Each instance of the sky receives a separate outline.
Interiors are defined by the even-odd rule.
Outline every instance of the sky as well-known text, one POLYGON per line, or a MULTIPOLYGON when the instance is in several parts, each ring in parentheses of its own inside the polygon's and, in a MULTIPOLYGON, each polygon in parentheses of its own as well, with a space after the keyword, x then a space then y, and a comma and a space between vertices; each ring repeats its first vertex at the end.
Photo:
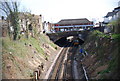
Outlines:
POLYGON ((109 12, 111 12, 114 8, 118 6, 118 1, 120 1, 120 0, 22 0, 21 3, 24 8, 22 9, 25 11, 30 10, 32 14, 33 13, 37 15, 42 14, 43 18, 43 21, 48 21, 52 23, 55 23, 61 20, 62 19, 70 19, 83 18, 87 18, 92 21, 92 20, 97 21, 102 21, 104 16, 109 12))

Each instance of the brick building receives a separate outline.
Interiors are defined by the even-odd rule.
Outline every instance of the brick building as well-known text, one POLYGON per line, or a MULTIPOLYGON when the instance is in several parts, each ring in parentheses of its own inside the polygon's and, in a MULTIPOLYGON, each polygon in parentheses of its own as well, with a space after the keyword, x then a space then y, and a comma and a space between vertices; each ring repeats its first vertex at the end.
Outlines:
POLYGON ((25 29, 33 30, 34 29, 36 33, 41 33, 43 30, 42 19, 42 15, 38 15, 27 13, 20 13, 19 16, 20 30, 20 31, 24 31, 23 32, 27 30, 25 29))

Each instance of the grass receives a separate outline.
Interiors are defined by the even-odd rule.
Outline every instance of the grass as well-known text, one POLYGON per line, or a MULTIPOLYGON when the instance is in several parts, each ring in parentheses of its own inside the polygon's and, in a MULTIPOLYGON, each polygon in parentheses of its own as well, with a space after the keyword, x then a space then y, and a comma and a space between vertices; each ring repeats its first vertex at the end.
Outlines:
POLYGON ((2 43, 3 47, 3 55, 4 53, 5 52, 10 53, 10 52, 16 56, 19 56, 19 58, 24 58, 25 57, 27 48, 24 46, 23 42, 15 41, 10 40, 7 36, 6 38, 4 38, 2 43))
MULTIPOLYGON (((107 66, 109 67, 104 70, 97 73, 98 74, 102 75, 101 76, 105 75, 109 73, 113 74, 117 72, 118 68, 118 60, 120 56, 118 50, 119 52, 120 46, 120 34, 106 34, 101 32, 97 30, 96 30, 92 32, 91 32, 87 40, 85 41, 87 42, 83 45, 86 45, 86 43, 89 47, 89 43, 93 45, 94 47, 90 48, 91 46, 86 49, 86 51, 87 49, 89 54, 94 54, 95 51, 97 56, 97 61, 101 61, 102 62, 98 64, 101 66, 105 64, 109 65, 107 66), (98 45, 99 46, 95 47, 95 42, 99 43, 98 44, 98 45), (110 59, 107 58, 110 56, 110 59), (99 39, 103 38, 102 39, 102 40, 99 39)), ((103 77, 106 78, 106 76, 103 77)))
MULTIPOLYGON (((2 38, 0 36, 0 69, 2 66, 2 38)), ((0 72, 0 76, 2 76, 1 71, 0 72)))
POLYGON ((18 56, 20 58, 24 58, 28 52, 27 46, 26 48, 24 44, 26 43, 30 43, 30 41, 33 42, 35 42, 35 44, 32 45, 36 46, 35 48, 37 48, 37 46, 36 45, 36 41, 30 40, 31 41, 27 40, 28 39, 14 41, 9 39, 9 37, 5 37, 7 38, 3 38, 2 46, 3 52, 4 55, 6 52, 9 53, 11 52, 14 56, 18 56))
POLYGON ((112 71, 115 71, 118 66, 117 65, 118 61, 117 63, 116 59, 112 59, 109 63, 109 67, 106 69, 97 73, 98 74, 103 74, 108 73, 112 71))
POLYGON ((31 44, 32 44, 35 49, 36 47, 37 52, 42 54, 43 55, 44 55, 44 51, 43 48, 40 47, 39 41, 34 38, 30 37, 32 38, 29 39, 31 44))
POLYGON ((44 58, 48 58, 48 56, 46 56, 45 51, 47 51, 43 48, 42 47, 43 42, 45 44, 51 45, 55 50, 55 46, 56 47, 58 46, 56 45, 51 41, 49 39, 47 36, 40 34, 42 35, 38 35, 40 36, 36 38, 30 37, 28 39, 24 37, 24 36, 19 39, 21 40, 17 40, 15 41, 9 39, 11 38, 7 37, 4 37, 1 41, 0 39, 1 44, 0 47, 2 48, 1 52, 2 50, 2 54, 0 55, 4 55, 2 56, 6 55, 4 56, 9 58, 5 58, 2 62, 2 67, 4 71, 5 69, 5 68, 7 65, 6 60, 9 61, 7 60, 12 60, 10 61, 14 64, 12 65, 15 66, 15 71, 17 72, 21 72, 17 74, 19 75, 19 74, 25 77, 27 76, 32 77, 33 75, 33 70, 30 68, 28 66, 26 62, 26 60, 28 60, 30 58, 31 61, 31 57, 35 56, 36 55, 39 59, 39 56, 44 58), (23 71, 20 71, 22 67, 26 67, 23 69, 21 70, 23 71), (36 54, 32 51, 36 51, 37 52, 36 54), (30 44, 31 46, 31 47, 29 46, 30 44), (25 62, 23 62, 24 60, 25 62))
POLYGON ((96 74, 103 74, 111 72, 108 70, 110 69, 105 69, 105 70, 99 72, 96 74))
POLYGON ((14 41, 9 39, 9 37, 7 37, 3 38, 2 44, 3 48, 2 46, 3 51, 3 55, 5 52, 9 52, 7 53, 12 52, 12 54, 16 55, 14 56, 19 56, 20 58, 24 58, 27 53, 29 53, 29 51, 27 47, 25 46, 25 42, 27 45, 31 44, 33 48, 35 48, 37 52, 38 53, 42 56, 45 57, 45 50, 41 47, 43 43, 46 44, 50 45, 55 49, 57 50, 57 45, 56 45, 51 41, 50 41, 48 37, 42 34, 40 34, 39 38, 41 39, 30 37, 28 38, 30 39, 28 39, 24 37, 23 36, 20 40, 14 41))
POLYGON ((112 34, 111 36, 112 38, 120 41, 120 34, 112 34))
POLYGON ((58 45, 56 45, 51 41, 47 41, 49 40, 45 35, 41 34, 40 37, 40 38, 43 43, 47 43, 53 47, 55 50, 57 46, 58 45))
POLYGON ((106 34, 103 33, 97 30, 96 30, 92 33, 95 35, 99 37, 104 37, 102 38, 106 37, 104 38, 110 38, 110 35, 106 34))

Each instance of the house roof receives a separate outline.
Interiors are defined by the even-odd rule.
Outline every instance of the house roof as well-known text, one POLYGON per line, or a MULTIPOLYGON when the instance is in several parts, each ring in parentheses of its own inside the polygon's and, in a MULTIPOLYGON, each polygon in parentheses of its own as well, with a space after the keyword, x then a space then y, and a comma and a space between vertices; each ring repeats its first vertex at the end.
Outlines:
POLYGON ((114 9, 112 12, 108 12, 106 16, 104 17, 108 17, 113 16, 118 12, 120 11, 120 6, 115 8, 114 9))
POLYGON ((37 22, 35 21, 40 18, 40 15, 38 15, 27 13, 20 12, 19 15, 20 20, 21 19, 25 19, 25 18, 29 19, 33 22, 37 22))
POLYGON ((104 17, 109 17, 115 15, 117 13, 115 12, 108 12, 106 16, 104 17))
POLYGON ((24 18, 28 17, 28 14, 30 17, 31 14, 27 12, 19 12, 19 18, 22 19, 26 19, 24 18))
POLYGON ((40 16, 38 15, 34 15, 35 20, 36 19, 40 18, 40 16))
POLYGON ((90 21, 89 20, 85 18, 80 18, 82 19, 64 19, 60 21, 57 23, 55 24, 79 24, 86 23, 90 23, 90 21))
POLYGON ((115 10, 120 9, 120 6, 116 8, 114 8, 115 10))
POLYGON ((112 11, 117 11, 115 12, 120 11, 120 6, 113 9, 115 10, 112 11))

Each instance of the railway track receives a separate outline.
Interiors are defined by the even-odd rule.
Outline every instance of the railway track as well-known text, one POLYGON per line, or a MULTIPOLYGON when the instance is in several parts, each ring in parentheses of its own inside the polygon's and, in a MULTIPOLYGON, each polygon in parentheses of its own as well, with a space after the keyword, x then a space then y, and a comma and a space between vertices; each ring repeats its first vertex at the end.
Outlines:
POLYGON ((73 43, 70 44, 66 47, 68 48, 64 48, 58 58, 51 72, 47 81, 57 81, 61 79, 65 81, 71 81, 69 80, 73 81, 74 77, 73 78, 74 74, 73 76, 74 72, 73 71, 73 66, 74 56, 76 52, 77 48, 78 47, 73 46, 73 43), (72 47, 69 47, 70 46, 72 47))
POLYGON ((67 81, 65 80, 69 81, 73 81, 74 77, 72 76, 74 76, 73 67, 74 53, 75 55, 77 48, 76 47, 72 47, 69 51, 69 56, 68 54, 67 60, 65 64, 64 75, 63 77, 64 81, 67 81))
MULTIPOLYGON (((63 49, 59 55, 51 71, 47 80, 45 81, 56 81, 60 80, 65 81, 77 81, 81 80, 84 81, 88 81, 88 76, 87 78, 86 74, 87 76, 85 68, 82 64, 80 65, 79 66, 80 66, 78 70, 78 67, 77 65, 75 66, 76 63, 80 61, 75 60, 77 59, 75 58, 78 47, 74 46, 72 45, 74 44, 69 44, 64 48, 63 49), (77 76, 77 80, 76 78, 76 74, 74 74, 78 71, 77 76), (75 67, 77 70, 74 70, 75 67)), ((81 55, 81 58, 83 58, 83 55, 81 55)))
POLYGON ((53 81, 54 78, 54 81, 56 81, 60 79, 62 79, 63 75, 62 77, 63 71, 64 67, 63 69, 65 62, 65 58, 69 48, 70 45, 71 47, 71 44, 67 44, 66 46, 61 52, 57 60, 56 61, 56 62, 51 72, 47 81, 53 81))

